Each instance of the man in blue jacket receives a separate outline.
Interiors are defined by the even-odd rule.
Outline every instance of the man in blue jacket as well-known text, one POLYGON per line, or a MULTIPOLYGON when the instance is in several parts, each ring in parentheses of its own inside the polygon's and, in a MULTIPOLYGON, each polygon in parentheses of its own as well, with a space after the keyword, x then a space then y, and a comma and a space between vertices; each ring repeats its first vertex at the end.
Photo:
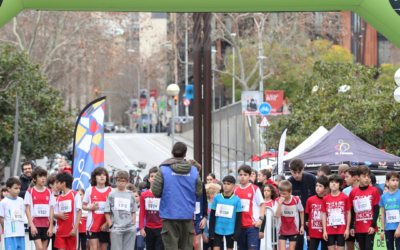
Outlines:
MULTIPOLYGON (((292 185, 292 195, 299 197, 304 208, 306 207, 307 199, 315 195, 316 195, 315 187, 316 183, 316 177, 309 173, 304 173, 304 163, 300 158, 296 158, 291 161, 289 165, 292 176, 288 180, 292 185)), ((298 237, 296 245, 296 250, 302 250, 304 246, 304 237, 298 237)), ((307 231, 308 227, 304 225, 305 230, 307 231)))
POLYGON ((196 201, 202 194, 202 185, 200 177, 198 173, 198 169, 189 162, 185 160, 187 149, 186 145, 181 142, 177 142, 174 146, 172 152, 173 158, 168 159, 162 163, 155 177, 151 190, 155 197, 161 198, 159 209, 159 214, 162 219, 162 239, 166 250, 192 250, 194 241, 194 231, 193 220, 195 209, 196 201))

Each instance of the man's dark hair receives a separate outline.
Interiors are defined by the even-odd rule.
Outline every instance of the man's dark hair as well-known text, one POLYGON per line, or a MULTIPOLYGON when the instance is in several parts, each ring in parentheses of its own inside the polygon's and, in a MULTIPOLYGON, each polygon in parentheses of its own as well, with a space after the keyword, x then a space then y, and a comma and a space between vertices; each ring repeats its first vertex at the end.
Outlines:
POLYGON ((304 165, 303 161, 299 158, 297 158, 293 159, 289 164, 290 166, 290 170, 295 171, 299 171, 299 172, 303 170, 304 169, 304 165))
POLYGON ((184 143, 180 142, 177 142, 173 147, 173 153, 174 157, 181 158, 185 156, 183 155, 185 155, 187 151, 187 147, 184 143))
POLYGON ((347 169, 346 168, 345 173, 347 173, 351 176, 353 177, 355 176, 359 176, 359 167, 351 167, 347 169))
POLYGON ((245 173, 249 174, 249 176, 251 176, 252 170, 253 169, 249 166, 245 164, 244 164, 240 166, 238 170, 238 174, 241 172, 239 171, 243 171, 245 173))
POLYGON ((24 166, 26 166, 30 165, 31 167, 32 168, 33 168, 33 164, 31 162, 27 161, 25 161, 25 162, 21 164, 21 169, 23 173, 24 169, 24 166))
POLYGON ((32 172, 32 179, 37 180, 38 177, 43 177, 43 176, 47 177, 47 171, 41 167, 36 167, 32 172))
POLYGON ((370 176, 371 175, 371 171, 370 170, 367 166, 363 165, 359 166, 359 175, 366 175, 370 176))
POLYGON ((156 166, 153 167, 149 169, 149 173, 148 175, 149 177, 151 173, 157 173, 159 168, 156 166))
POLYGON ((400 179, 400 177, 399 173, 398 173, 394 171, 390 171, 392 172, 388 172, 386 175, 386 180, 389 181, 392 177, 395 178, 400 179))
POLYGON ((73 177, 69 173, 65 172, 61 172, 56 175, 56 180, 59 182, 64 182, 66 183, 66 187, 72 189, 73 177))
POLYGON ((325 176, 327 176, 331 175, 331 167, 328 165, 324 165, 320 167, 318 171, 321 172, 323 172, 325 176))
POLYGON ((6 182, 6 187, 9 188, 13 188, 11 187, 15 184, 21 186, 21 184, 20 180, 14 177, 10 177, 6 182))
POLYGON ((371 181, 372 185, 376 184, 376 177, 374 173, 371 173, 370 176, 371 181))
POLYGON ((316 183, 318 183, 324 186, 324 188, 330 187, 329 186, 329 182, 328 177, 324 176, 321 176, 316 179, 316 183))
POLYGON ((109 178, 109 174, 107 170, 103 167, 96 167, 92 172, 91 174, 90 183, 91 186, 95 186, 97 185, 96 178, 97 175, 105 174, 106 175, 106 179, 105 186, 111 186, 111 183, 109 178))
POLYGON ((340 187, 343 183, 343 179, 342 176, 337 174, 334 174, 330 176, 329 179, 329 183, 332 182, 340 183, 339 184, 340 187))
POLYGON ((223 182, 228 182, 234 184, 236 183, 236 181, 234 177, 230 175, 228 175, 223 178, 223 182))

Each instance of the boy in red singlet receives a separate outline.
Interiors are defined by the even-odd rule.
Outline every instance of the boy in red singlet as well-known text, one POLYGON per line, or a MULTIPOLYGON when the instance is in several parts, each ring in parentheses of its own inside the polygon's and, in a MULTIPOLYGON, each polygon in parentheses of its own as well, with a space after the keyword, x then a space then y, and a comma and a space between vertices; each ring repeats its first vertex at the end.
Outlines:
POLYGON ((57 197, 57 201, 55 207, 55 214, 54 216, 57 220, 57 233, 55 242, 54 246, 60 250, 76 250, 77 242, 76 236, 78 233, 79 224, 82 212, 82 207, 81 198, 78 192, 71 190, 72 186, 73 178, 71 175, 66 172, 63 172, 56 175, 56 183, 57 189, 63 193, 57 197))
POLYGON ((53 208, 56 202, 51 190, 44 186, 46 182, 47 175, 47 171, 40 167, 36 167, 32 173, 32 178, 36 185, 28 190, 25 194, 24 202, 26 207, 26 213, 29 224, 30 229, 29 234, 29 239, 34 242, 37 250, 42 250, 46 249, 48 241, 53 235, 53 217, 54 213, 53 208))
POLYGON ((101 167, 97 167, 92 171, 90 181, 91 187, 87 189, 83 201, 82 206, 84 210, 88 211, 87 226, 87 235, 89 240, 90 250, 106 250, 107 246, 110 242, 110 233, 108 232, 109 226, 106 221, 105 215, 104 213, 106 205, 106 201, 109 194, 112 190, 111 185, 109 178, 108 172, 105 168, 101 167))

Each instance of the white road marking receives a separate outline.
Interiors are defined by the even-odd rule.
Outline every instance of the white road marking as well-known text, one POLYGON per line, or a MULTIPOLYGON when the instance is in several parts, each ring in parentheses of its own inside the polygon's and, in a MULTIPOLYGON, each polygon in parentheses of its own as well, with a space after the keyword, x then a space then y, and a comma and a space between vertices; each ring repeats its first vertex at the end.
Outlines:
POLYGON ((170 158, 172 157, 171 153, 169 152, 158 143, 153 140, 146 138, 142 139, 152 147, 155 149, 156 149, 161 153, 167 157, 170 158))
POLYGON ((116 144, 110 139, 107 139, 107 142, 111 145, 114 150, 119 156, 122 161, 127 165, 124 167, 129 169, 132 165, 132 164, 129 160, 116 144))

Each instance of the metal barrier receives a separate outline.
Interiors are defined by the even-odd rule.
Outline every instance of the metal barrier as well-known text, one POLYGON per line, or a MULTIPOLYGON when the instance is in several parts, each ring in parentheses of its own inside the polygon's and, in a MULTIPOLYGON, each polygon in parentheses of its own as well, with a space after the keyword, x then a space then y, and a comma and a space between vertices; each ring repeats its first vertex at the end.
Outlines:
POLYGON ((266 207, 265 215, 266 223, 264 231, 264 239, 262 240, 261 247, 260 249, 265 250, 271 250, 278 249, 278 236, 277 219, 275 218, 275 214, 272 208, 268 207, 266 207))

